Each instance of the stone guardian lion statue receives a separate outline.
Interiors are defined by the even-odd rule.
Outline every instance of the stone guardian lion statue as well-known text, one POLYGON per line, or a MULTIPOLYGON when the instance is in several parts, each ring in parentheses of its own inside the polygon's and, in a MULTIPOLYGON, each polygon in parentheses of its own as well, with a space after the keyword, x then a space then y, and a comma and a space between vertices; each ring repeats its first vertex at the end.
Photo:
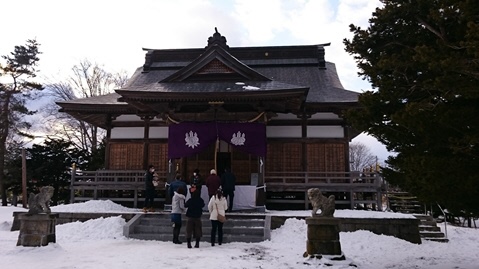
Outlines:
POLYGON ((28 205, 29 209, 28 214, 50 213, 51 213, 51 210, 49 206, 50 202, 50 200, 52 197, 54 193, 54 188, 50 186, 45 186, 40 189, 40 193, 36 194, 30 193, 30 195, 28 201, 28 205))
POLYGON ((318 188, 312 188, 307 191, 308 197, 312 205, 312 216, 314 217, 316 216, 333 217, 335 210, 335 198, 333 194, 328 197, 323 196, 321 192, 318 188), (321 214, 317 214, 317 210, 321 210, 321 214))

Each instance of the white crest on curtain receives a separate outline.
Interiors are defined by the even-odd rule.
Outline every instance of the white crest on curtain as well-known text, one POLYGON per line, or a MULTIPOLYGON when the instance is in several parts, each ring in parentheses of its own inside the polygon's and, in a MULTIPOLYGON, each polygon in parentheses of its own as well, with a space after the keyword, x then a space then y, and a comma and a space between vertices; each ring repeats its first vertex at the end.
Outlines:
POLYGON ((185 141, 187 146, 193 148, 193 149, 199 145, 200 145, 199 139, 197 133, 192 131, 188 131, 190 132, 185 133, 185 141))
POLYGON ((246 141, 245 137, 245 133, 241 133, 239 130, 238 132, 233 134, 230 143, 237 146, 244 145, 246 141))

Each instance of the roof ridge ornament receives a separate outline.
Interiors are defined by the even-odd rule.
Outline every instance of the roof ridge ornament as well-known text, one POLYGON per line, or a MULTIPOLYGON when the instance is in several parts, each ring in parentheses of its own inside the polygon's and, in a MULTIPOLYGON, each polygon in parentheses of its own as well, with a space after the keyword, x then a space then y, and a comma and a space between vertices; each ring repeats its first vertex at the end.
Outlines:
POLYGON ((212 36, 208 38, 208 44, 206 48, 216 45, 223 47, 224 49, 228 49, 230 47, 225 43, 227 42, 226 38, 219 33, 217 29, 217 27, 215 27, 215 32, 212 36))

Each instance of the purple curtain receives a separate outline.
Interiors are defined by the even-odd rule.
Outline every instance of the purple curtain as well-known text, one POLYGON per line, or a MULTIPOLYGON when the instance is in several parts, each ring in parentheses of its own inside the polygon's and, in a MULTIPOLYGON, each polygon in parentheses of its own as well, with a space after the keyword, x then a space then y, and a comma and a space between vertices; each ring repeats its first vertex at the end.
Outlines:
POLYGON ((259 123, 218 123, 218 130, 220 139, 232 145, 236 148, 244 152, 252 154, 261 157, 265 157, 266 153, 266 125, 259 123))
POLYGON ((204 150, 213 143, 218 138, 232 145, 236 148, 242 151, 259 156, 265 157, 266 153, 266 125, 258 123, 227 123, 205 122, 200 123, 194 122, 186 122, 182 123, 169 125, 168 152, 168 157, 171 159, 191 156, 204 150))

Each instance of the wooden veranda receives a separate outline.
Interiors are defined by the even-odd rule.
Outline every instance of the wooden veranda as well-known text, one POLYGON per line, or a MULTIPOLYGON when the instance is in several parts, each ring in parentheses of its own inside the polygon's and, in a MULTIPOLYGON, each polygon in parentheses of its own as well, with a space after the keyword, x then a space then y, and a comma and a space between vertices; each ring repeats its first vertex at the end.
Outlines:
MULTIPOLYGON (((326 195, 336 195, 336 208, 348 209, 361 208, 367 208, 375 210, 382 210, 382 200, 384 189, 383 181, 380 175, 376 173, 370 173, 366 175, 355 172, 269 172, 264 175, 264 186, 258 186, 257 195, 257 201, 268 209, 293 209, 302 210, 311 208, 307 197, 307 190, 311 188, 318 188, 326 195)), ((100 199, 109 200, 130 206, 137 207, 142 206, 144 185, 144 170, 100 170, 96 171, 73 171, 70 188, 71 192, 71 203, 100 199)), ((157 195, 156 202, 164 205, 168 200, 166 193, 166 182, 157 186, 157 195)), ((167 171, 157 171, 161 179, 167 178, 167 171)))

